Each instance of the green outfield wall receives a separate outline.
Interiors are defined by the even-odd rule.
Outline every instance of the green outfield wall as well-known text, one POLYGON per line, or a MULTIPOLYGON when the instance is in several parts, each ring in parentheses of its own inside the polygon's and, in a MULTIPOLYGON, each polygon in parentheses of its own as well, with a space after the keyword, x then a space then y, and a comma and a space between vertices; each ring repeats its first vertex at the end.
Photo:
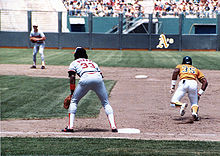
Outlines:
MULTIPOLYGON (((196 26, 202 25, 206 26, 211 25, 216 25, 217 21, 216 18, 184 18, 182 28, 183 29, 182 32, 184 34, 195 34, 195 30, 196 26)), ((158 33, 171 34, 177 34, 179 31, 179 26, 178 28, 179 22, 179 18, 159 18, 158 20, 161 25, 158 33)))
MULTIPOLYGON (((101 26, 101 19, 94 17, 90 14, 84 22, 88 27, 85 32, 62 32, 62 14, 60 11, 58 14, 58 33, 54 32, 55 33, 45 32, 47 38, 46 43, 46 48, 74 48, 80 46, 90 49, 136 49, 159 50, 177 50, 181 51, 186 49, 187 50, 213 50, 220 51, 220 12, 216 18, 212 19, 203 19, 207 22, 199 23, 200 19, 190 19, 184 18, 183 14, 180 15, 179 18, 173 19, 163 19, 159 19, 158 22, 160 28, 157 33, 152 33, 153 21, 152 15, 149 16, 148 25, 148 31, 145 33, 129 33, 127 34, 123 33, 123 25, 124 23, 122 14, 120 14, 118 18, 116 18, 118 22, 117 27, 118 31, 114 33, 108 33, 100 32, 101 30, 105 31, 114 25, 116 21, 113 22, 107 26, 101 26), (196 34, 192 32, 196 31, 192 29, 192 25, 197 25, 211 24, 215 26, 215 33, 209 34, 196 34), (188 33, 190 29, 191 33, 188 33)), ((32 13, 28 12, 28 30, 25 32, 14 32, 0 31, 0 47, 25 47, 30 48, 34 46, 29 40, 29 36, 31 29, 31 14, 32 13)), ((105 23, 106 25, 111 18, 104 18, 105 23)))
MULTIPOLYGON (((207 25, 205 26, 212 25, 216 25, 217 20, 215 19, 217 18, 184 18, 183 25, 182 24, 183 34, 195 34, 195 30, 196 26, 201 25, 207 25)), ((105 33, 109 31, 111 29, 118 25, 118 17, 93 17, 93 32, 96 33, 105 33)), ((158 18, 159 27, 158 29, 158 33, 161 34, 161 33, 168 34, 178 34, 179 32, 179 18, 158 18)), ((88 23, 88 17, 81 17, 79 18, 83 18, 85 22, 85 31, 83 32, 89 32, 88 23)), ((70 19, 73 18, 77 19, 80 17, 76 16, 67 16, 68 27, 71 32, 70 19)))
MULTIPOLYGON (((118 18, 116 17, 93 17, 93 32, 96 33, 104 33, 108 31, 118 24, 118 18)), ((88 19, 88 17, 84 17, 80 17, 81 18, 85 21, 84 28, 85 26, 85 31, 83 32, 89 32, 88 19)), ((80 18, 79 17, 71 16, 68 15, 67 18, 68 29, 69 29, 71 33, 71 26, 70 19, 74 18, 76 19, 80 18)))

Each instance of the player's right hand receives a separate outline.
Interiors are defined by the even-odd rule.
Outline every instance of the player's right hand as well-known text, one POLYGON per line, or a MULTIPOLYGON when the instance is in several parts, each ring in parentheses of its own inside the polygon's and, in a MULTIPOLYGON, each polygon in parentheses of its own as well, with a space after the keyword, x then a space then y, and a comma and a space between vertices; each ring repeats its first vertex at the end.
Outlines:
POLYGON ((170 94, 173 94, 175 90, 174 86, 173 88, 172 86, 170 89, 170 94))

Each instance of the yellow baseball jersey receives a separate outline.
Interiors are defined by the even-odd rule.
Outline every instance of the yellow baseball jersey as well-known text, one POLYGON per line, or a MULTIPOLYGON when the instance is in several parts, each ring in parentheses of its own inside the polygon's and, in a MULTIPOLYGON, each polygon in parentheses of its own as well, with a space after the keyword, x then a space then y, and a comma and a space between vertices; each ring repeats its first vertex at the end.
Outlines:
POLYGON ((185 79, 191 79, 195 80, 197 79, 201 79, 205 77, 204 75, 200 70, 193 66, 188 64, 180 64, 175 67, 180 69, 179 75, 180 79, 180 80, 185 79))

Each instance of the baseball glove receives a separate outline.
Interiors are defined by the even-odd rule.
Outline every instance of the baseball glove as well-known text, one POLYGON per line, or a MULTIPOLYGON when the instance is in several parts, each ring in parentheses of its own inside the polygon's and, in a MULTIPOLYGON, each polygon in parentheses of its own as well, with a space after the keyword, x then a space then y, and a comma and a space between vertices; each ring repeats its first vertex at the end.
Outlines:
POLYGON ((36 43, 37 41, 33 39, 29 40, 33 43, 36 43))
POLYGON ((68 109, 69 108, 72 96, 73 95, 68 95, 64 100, 63 108, 64 107, 66 109, 68 109))

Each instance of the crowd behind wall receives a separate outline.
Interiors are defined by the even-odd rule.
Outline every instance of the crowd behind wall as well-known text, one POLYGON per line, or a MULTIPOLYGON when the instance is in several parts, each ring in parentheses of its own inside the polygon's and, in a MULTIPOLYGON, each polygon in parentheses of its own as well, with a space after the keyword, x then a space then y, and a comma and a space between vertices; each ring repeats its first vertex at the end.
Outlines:
POLYGON ((153 0, 155 1, 154 6, 154 13, 155 13, 157 17, 161 17, 169 15, 173 16, 177 16, 181 13, 184 13, 186 17, 187 15, 188 17, 207 18, 215 18, 217 14, 218 10, 218 0, 178 0, 180 1, 174 0, 153 0))
MULTIPOLYGON (((118 13, 122 13, 126 16, 124 17, 138 17, 142 16, 142 18, 145 14, 143 6, 139 3, 139 0, 63 0, 64 5, 68 11, 69 15, 78 16, 87 16, 89 12, 92 12, 94 16, 103 17, 109 16, 114 17, 118 17, 118 13)), ((192 17, 202 18, 204 17, 211 18, 215 18, 218 11, 217 8, 218 4, 218 0, 154 0, 154 8, 153 12, 156 16, 157 17, 165 17, 169 16, 173 17, 177 16, 181 13, 185 13, 185 16, 192 17)))
POLYGON ((130 17, 128 16, 137 17, 144 16, 144 10, 142 5, 140 5, 138 0, 63 0, 64 5, 68 11, 69 13, 69 15, 78 16, 87 16, 89 12, 93 13, 94 16, 103 17, 109 16, 114 17, 118 17, 119 13, 123 13, 125 16, 130 17))

